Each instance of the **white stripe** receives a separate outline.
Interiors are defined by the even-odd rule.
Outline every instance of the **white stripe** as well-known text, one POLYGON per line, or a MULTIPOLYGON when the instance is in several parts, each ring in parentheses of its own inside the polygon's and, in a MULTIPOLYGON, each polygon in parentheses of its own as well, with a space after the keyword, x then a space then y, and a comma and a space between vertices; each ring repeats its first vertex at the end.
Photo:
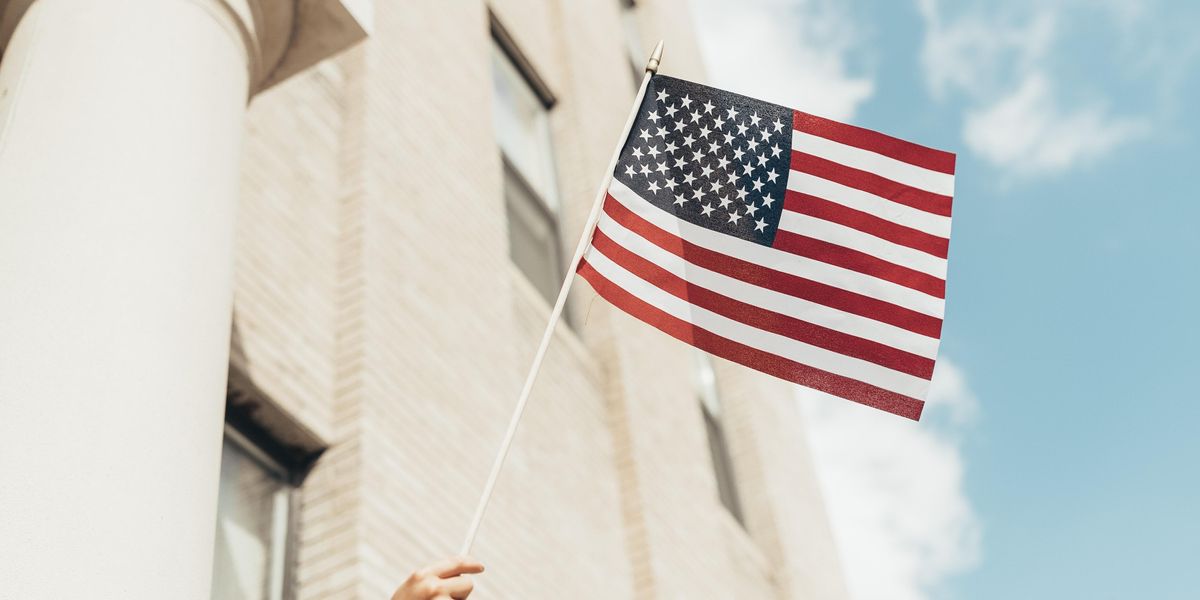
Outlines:
POLYGON ((619 181, 613 178, 609 190, 610 194, 625 207, 644 220, 669 233, 706 249, 759 265, 766 268, 797 276, 886 302, 941 319, 944 314, 944 300, 895 283, 737 238, 726 234, 716 232, 680 219, 647 202, 619 181))
POLYGON ((639 278, 612 261, 593 247, 588 251, 587 262, 602 276, 641 300, 672 316, 730 340, 822 370, 866 383, 913 398, 923 399, 929 386, 930 381, 903 373, 863 360, 833 352, 747 325, 686 302, 639 278))
POLYGON ((793 170, 789 174, 787 185, 788 190, 804 193, 849 207, 901 225, 947 239, 950 235, 950 218, 930 213, 860 190, 809 174, 793 170))
POLYGON ((874 173, 896 182, 930 192, 947 196, 954 196, 954 175, 931 170, 884 155, 797 130, 793 130, 792 149, 820 157, 842 165, 874 173))
POLYGON ((946 260, 915 249, 888 241, 850 227, 784 209, 779 225, 780 229, 821 240, 842 247, 863 252, 882 259, 893 264, 905 267, 945 280, 947 265, 946 260))
POLYGON ((605 214, 599 222, 599 229, 620 246, 684 280, 724 296, 814 324, 885 345, 930 359, 936 359, 939 340, 898 327, 769 289, 760 287, 693 264, 663 249, 624 227, 605 214))

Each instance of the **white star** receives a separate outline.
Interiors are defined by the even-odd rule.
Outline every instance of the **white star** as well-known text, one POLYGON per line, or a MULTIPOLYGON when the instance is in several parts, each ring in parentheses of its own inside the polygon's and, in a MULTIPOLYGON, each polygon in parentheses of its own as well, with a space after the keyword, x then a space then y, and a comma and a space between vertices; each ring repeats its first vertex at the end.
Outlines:
POLYGON ((690 153, 690 162, 696 163, 700 162, 701 157, 698 151, 694 150, 690 153))
POLYGON ((631 178, 636 175, 636 171, 632 165, 628 165, 625 172, 627 176, 631 177, 631 178))
POLYGON ((675 169, 682 170, 685 166, 685 159, 681 156, 675 158, 672 167, 675 169))
POLYGON ((707 138, 711 135, 712 131, 706 126, 702 126, 700 129, 700 138, 707 138))
POLYGON ((643 157, 643 153, 640 147, 635 147, 632 153, 632 156, 636 159, 640 159, 643 157))
POLYGON ((654 180, 650 180, 648 187, 650 192, 656 194, 660 187, 658 183, 654 180))
POLYGON ((775 199, 769 196, 764 196, 762 200, 762 204, 764 208, 770 208, 775 199))
POLYGON ((738 113, 732 105, 727 111, 728 118, 732 120, 736 120, 738 113))
POLYGON ((664 183, 664 187, 672 191, 673 192, 675 187, 679 184, 678 180, 674 178, 666 178, 664 183))
POLYGON ((660 173, 665 173, 668 169, 667 165, 663 162, 658 162, 655 170, 660 173))
POLYGON ((678 150, 678 146, 673 142, 668 142, 665 147, 664 152, 668 154, 674 154, 678 150))
POLYGON ((737 184, 738 176, 735 172, 731 171, 727 174, 727 179, 730 185, 736 186, 737 184))
POLYGON ((736 126, 738 131, 738 136, 745 136, 748 129, 746 125, 742 123, 738 123, 736 126))
POLYGON ((673 204, 676 206, 683 206, 686 202, 686 198, 681 195, 676 195, 673 204))
POLYGON ((709 192, 715 195, 719 193, 719 187, 717 183, 713 182, 711 184, 710 182, 710 187, 709 192))
POLYGON ((744 154, 743 150, 739 148, 735 148, 734 152, 734 156, 735 160, 741 160, 744 154))
POLYGON ((768 142, 770 139, 770 134, 765 130, 767 129, 763 129, 758 133, 760 133, 761 141, 764 142, 768 142))
POLYGON ((764 182, 754 179, 756 180, 751 180, 751 184, 753 185, 754 189, 755 192, 759 192, 761 188, 764 184, 764 182))
POLYGON ((726 169, 730 161, 726 158, 722 156, 718 158, 718 168, 722 169, 726 169))
POLYGON ((703 106, 705 110, 705 113, 711 113, 715 107, 710 102, 706 100, 706 101, 703 106))
POLYGON ((658 127, 655 134, 656 137, 665 137, 668 133, 666 128, 662 127, 658 127))
POLYGON ((666 106, 665 112, 668 117, 674 117, 675 113, 678 111, 678 107, 670 106, 666 106))
POLYGON ((689 115, 691 123, 696 123, 703 115, 698 111, 692 111, 689 115))
POLYGON ((767 222, 761 219, 755 220, 755 231, 765 231, 765 227, 767 226, 767 222))
POLYGON ((688 95, 685 95, 681 100, 681 105, 684 109, 685 108, 689 107, 692 101, 688 95))
POLYGON ((772 146, 770 150, 771 150, 772 158, 777 157, 778 157, 781 152, 782 152, 782 148, 780 146, 776 145, 772 146))
POLYGON ((707 205, 702 204, 702 213, 705 217, 709 215, 713 212, 714 208, 713 206, 707 205))
POLYGON ((736 210, 730 212, 729 217, 729 223, 736 226, 742 217, 742 215, 739 215, 736 210))
POLYGON ((748 191, 737 187, 736 192, 739 201, 744 201, 744 200, 748 193, 748 191))
POLYGON ((639 133, 639 137, 648 142, 651 136, 648 131, 647 129, 642 129, 640 135, 639 133))
POLYGON ((730 205, 732 201, 728 197, 722 196, 719 199, 720 208, 724 209, 730 205))
POLYGON ((709 154, 718 154, 722 147, 719 142, 711 142, 709 145, 709 154))
POLYGON ((750 137, 747 140, 748 149, 752 151, 756 149, 761 142, 750 137))
POLYGON ((696 139, 692 135, 688 135, 683 138, 682 143, 683 147, 687 147, 690 148, 696 139))
POLYGON ((694 175, 690 173, 684 173, 684 185, 691 185, 696 179, 694 175))
POLYGON ((651 171, 647 163, 646 165, 642 165, 640 172, 642 174, 647 176, 650 175, 651 171))
POLYGON ((681 120, 675 122, 673 126, 675 132, 681 131, 685 128, 687 124, 681 119, 681 120))
POLYGON ((772 124, 774 131, 777 132, 781 131, 784 125, 784 124, 777 119, 772 123, 772 124))
POLYGON ((742 169, 744 170, 742 174, 748 176, 752 174, 754 167, 749 163, 743 165, 742 169))
POLYGON ((656 146, 649 146, 647 150, 647 154, 653 158, 656 158, 660 152, 656 146))
POLYGON ((703 197, 703 191, 699 189, 695 189, 697 190, 693 190, 693 199, 700 201, 703 197))
POLYGON ((657 93, 657 100, 660 102, 665 102, 669 96, 665 90, 659 90, 657 93))
POLYGON ((775 183, 779 175, 779 173, 775 171, 768 171, 767 175, 768 183, 775 183))
POLYGON ((714 128, 721 129, 726 125, 726 121, 719 116, 714 119, 714 128))
POLYGON ((760 167, 765 166, 769 159, 765 154, 756 156, 757 164, 760 167))
POLYGON ((647 118, 651 121, 657 123, 657 121, 660 117, 657 112, 658 111, 652 111, 648 113, 647 118))
POLYGON ((706 165, 702 167, 702 177, 704 178, 708 178, 714 170, 709 166, 706 165))
POLYGON ((751 216, 754 216, 759 208, 759 207, 752 204, 750 204, 747 208, 747 214, 751 216))
POLYGON ((756 112, 750 115, 751 125, 757 127, 762 118, 758 116, 756 112))
POLYGON ((723 135, 725 140, 725 144, 732 145, 736 138, 732 133, 725 133, 723 135))

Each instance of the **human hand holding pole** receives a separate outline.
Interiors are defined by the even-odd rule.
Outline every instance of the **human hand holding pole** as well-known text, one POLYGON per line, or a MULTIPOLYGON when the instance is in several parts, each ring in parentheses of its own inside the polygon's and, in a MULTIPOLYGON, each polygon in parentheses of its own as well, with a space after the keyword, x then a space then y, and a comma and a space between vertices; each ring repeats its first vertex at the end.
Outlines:
POLYGON ((453 557, 432 564, 413 572, 394 594, 391 600, 465 600, 473 590, 474 585, 469 575, 484 572, 484 566, 470 557, 453 557))

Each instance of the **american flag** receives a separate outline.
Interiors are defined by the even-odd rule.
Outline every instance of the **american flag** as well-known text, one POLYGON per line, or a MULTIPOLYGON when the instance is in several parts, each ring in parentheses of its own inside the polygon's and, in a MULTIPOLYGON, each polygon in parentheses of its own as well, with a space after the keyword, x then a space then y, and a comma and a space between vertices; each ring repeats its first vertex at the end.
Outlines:
POLYGON ((653 77, 616 167, 592 242, 577 270, 601 296, 627 313, 697 348, 783 379, 913 419, 919 419, 930 384, 942 326, 956 156, 865 129, 678 79, 657 75, 653 77))

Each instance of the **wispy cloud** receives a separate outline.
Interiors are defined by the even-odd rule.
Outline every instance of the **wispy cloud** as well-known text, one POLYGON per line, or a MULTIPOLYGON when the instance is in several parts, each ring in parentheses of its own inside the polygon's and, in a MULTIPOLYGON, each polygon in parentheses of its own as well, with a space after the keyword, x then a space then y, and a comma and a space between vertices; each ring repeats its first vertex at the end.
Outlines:
POLYGON ((1120 146, 1146 133, 1150 128, 1147 120, 1134 117, 1113 117, 1102 104, 1065 108, 1054 98, 1051 84, 1043 73, 1033 72, 1014 90, 990 105, 967 112, 964 128, 964 140, 969 147, 990 163, 1007 167, 1022 176, 1061 171, 1090 162, 1110 153, 1120 146))
POLYGON ((965 465, 958 438, 974 421, 978 404, 968 385, 965 374, 950 359, 939 359, 924 419, 919 425, 872 409, 810 391, 800 392, 809 419, 810 441, 851 592, 857 600, 927 600, 947 577, 975 566, 980 558, 980 525, 964 491, 965 465))
MULTIPOLYGON (((926 26, 921 61, 927 85, 935 98, 943 99, 954 92, 968 100, 962 136, 967 147, 996 168, 1022 177, 1064 172, 1103 158, 1149 131, 1150 123, 1144 116, 1116 114, 1106 102, 1096 99, 1068 100, 1060 83, 1064 78, 1052 52, 1062 35, 1060 24, 1079 17, 1076 8, 1057 2, 989 4, 948 17, 936 0, 916 0, 926 26)), ((1132 20, 1139 11, 1123 7, 1122 3, 1111 3, 1113 15, 1125 15, 1122 20, 1132 20)))
POLYGON ((850 73, 850 55, 857 50, 858 31, 841 4, 826 0, 694 0, 692 5, 704 57, 713 84, 730 90, 835 119, 849 119, 861 103, 870 97, 874 90, 873 80, 868 76, 850 73))

